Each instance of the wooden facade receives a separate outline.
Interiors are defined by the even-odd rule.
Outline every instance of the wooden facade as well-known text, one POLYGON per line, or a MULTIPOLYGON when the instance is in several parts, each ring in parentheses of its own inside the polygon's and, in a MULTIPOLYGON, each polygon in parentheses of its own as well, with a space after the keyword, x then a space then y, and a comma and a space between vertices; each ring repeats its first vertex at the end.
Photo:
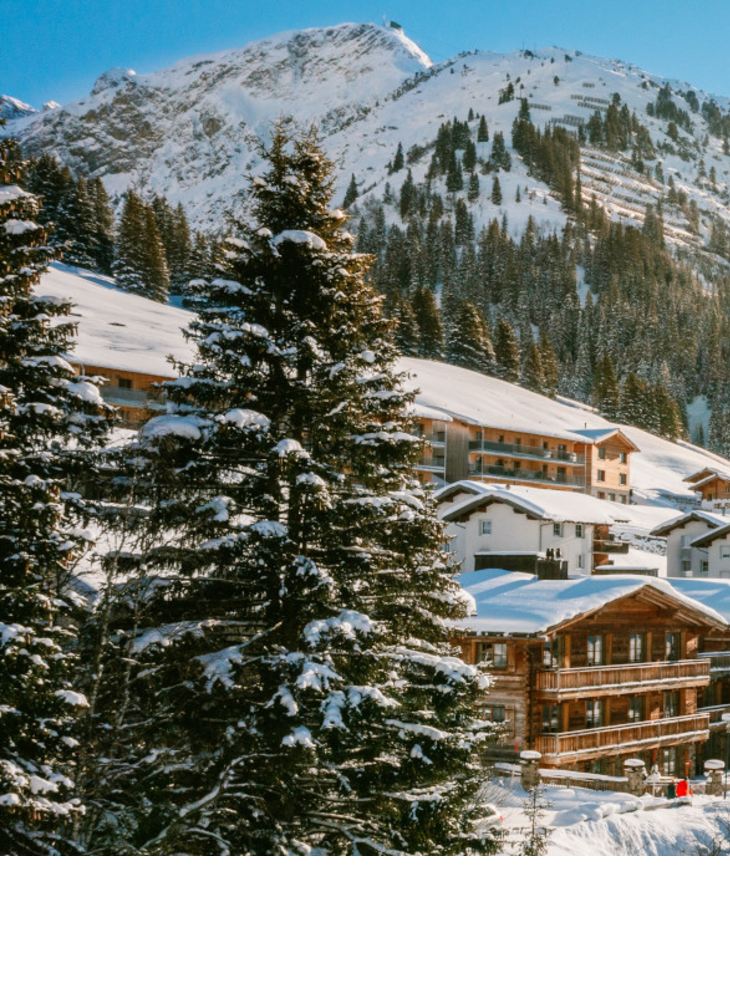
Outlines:
POLYGON ((100 386, 101 395, 110 404, 118 409, 121 424, 133 428, 138 428, 151 417, 162 410, 162 406, 157 399, 156 385, 166 381, 174 380, 174 377, 92 365, 73 362, 74 370, 87 377, 102 377, 107 382, 100 386))
POLYGON ((684 774, 686 757, 697 768, 710 735, 710 711, 700 709, 698 699, 710 685, 711 660, 698 652, 701 636, 714 630, 712 620, 681 606, 672 607, 668 598, 647 586, 626 598, 622 598, 538 636, 470 635, 461 641, 463 657, 470 663, 488 664, 495 683, 488 692, 487 715, 504 726, 503 750, 535 749, 543 753, 542 766, 619 775, 626 757, 644 758, 649 768, 655 763, 667 774, 684 774))

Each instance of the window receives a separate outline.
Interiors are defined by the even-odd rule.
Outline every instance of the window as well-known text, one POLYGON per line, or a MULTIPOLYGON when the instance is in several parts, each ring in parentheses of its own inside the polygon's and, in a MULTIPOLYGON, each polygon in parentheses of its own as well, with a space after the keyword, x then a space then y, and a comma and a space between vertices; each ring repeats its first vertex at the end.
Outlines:
POLYGON ((682 560, 682 570, 685 574, 691 572, 691 560, 682 560))
POLYGON ((604 660, 603 635, 588 635, 587 640, 587 664, 590 666, 602 665, 604 660))
POLYGON ((553 523, 553 536, 558 537, 563 537, 563 527, 562 523, 553 523))
POLYGON ((730 558, 730 545, 722 545, 720 548, 720 556, 722 559, 726 559, 730 558))
POLYGON ((616 497, 615 493, 611 492, 608 495, 608 499, 613 502, 615 502, 616 498, 616 497))
POLYGON ((543 705, 542 710, 542 733, 556 733, 560 731, 559 718, 559 707, 556 705, 543 705))
POLYGON ((498 643, 490 642, 478 642, 476 650, 476 662, 480 664, 483 663, 491 663, 495 669, 507 669, 507 642, 498 643))
POLYGON ((514 441, 514 445, 517 447, 521 447, 521 438, 519 437, 515 437, 514 441))
POLYGON ((552 641, 545 642, 543 653, 543 663, 547 668, 563 668, 566 652, 566 645, 565 636, 561 635, 557 635, 552 641))
POLYGON ((680 695, 678 691, 664 693, 664 718, 671 718, 679 716, 680 702, 680 695))
POLYGON ((625 494, 621 494, 619 498, 621 504, 627 504, 627 497, 625 494))
POLYGON ((576 538, 584 538, 584 526, 581 524, 575 524, 575 534, 576 538))
POLYGON ((598 450, 598 459, 603 460, 607 459, 606 458, 606 449, 603 447, 599 447, 598 450))
POLYGON ((542 448, 543 450, 547 450, 549 447, 548 448, 548 443, 547 441, 543 441, 542 444, 542 448))
POLYGON ((665 657, 667 661, 678 661, 681 654, 681 632, 666 632, 665 657))
POLYGON ((619 478, 620 485, 626 486, 627 484, 627 474, 623 473, 620 473, 619 478))
POLYGON ((495 668, 507 668, 507 642, 502 642, 500 643, 495 643, 493 647, 493 663, 495 668))
POLYGON ((517 460, 516 459, 513 463, 514 470, 519 470, 521 467, 521 461, 517 460))
POLYGON ((646 661, 646 636, 643 634, 630 634, 629 639, 629 654, 628 658, 630 663, 640 663, 646 661))
POLYGON ((565 482, 567 476, 566 472, 566 468, 558 465, 556 473, 556 480, 560 482, 565 482))
POLYGON ((619 462, 622 464, 626 464, 628 461, 628 456, 626 452, 620 452, 619 455, 619 462))
POLYGON ((598 470, 597 475, 597 479, 601 482, 605 482, 606 477, 605 470, 598 470))
POLYGON ((492 520, 479 520, 479 535, 492 535, 492 520))
POLYGON ((661 751, 661 769, 663 775, 675 775, 677 766, 676 752, 676 748, 668 748, 661 751))
POLYGON ((682 535, 680 538, 680 547, 685 548, 689 546, 690 539, 690 535, 682 535))
POLYGON ((499 435, 498 440, 499 443, 504 443, 504 435, 499 435))
POLYGON ((132 380, 130 379, 119 377, 118 380, 118 387, 125 389, 132 389, 132 380))
POLYGON ((707 574, 709 570, 709 564, 707 560, 703 560, 700 564, 701 568, 700 570, 701 574, 707 574))
POLYGON ((582 569, 584 568, 584 556, 580 553, 577 558, 577 569, 581 570, 582 569))
POLYGON ((633 696, 629 698, 629 708, 628 710, 629 722, 634 722, 643 721, 645 718, 645 698, 642 696, 633 696))
POLYGON ((506 708, 504 705, 492 704, 485 707, 484 710, 485 719, 498 724, 504 724, 506 721, 506 708))
POLYGON ((586 727, 589 729, 602 727, 604 722, 604 701, 600 700, 588 700, 586 703, 586 727))

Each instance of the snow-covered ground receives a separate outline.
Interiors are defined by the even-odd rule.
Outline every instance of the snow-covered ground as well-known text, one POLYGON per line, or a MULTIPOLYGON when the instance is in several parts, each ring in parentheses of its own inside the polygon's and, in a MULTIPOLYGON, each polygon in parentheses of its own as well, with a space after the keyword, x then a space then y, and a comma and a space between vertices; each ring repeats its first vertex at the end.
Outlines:
MULTIPOLYGON (((611 791, 596 792, 585 789, 543 785, 538 799, 543 806, 538 824, 549 829, 548 855, 556 856, 695 855, 730 851, 730 801, 697 794, 688 803, 647 795, 642 797, 611 791)), ((488 784, 483 797, 496 806, 503 819, 501 825, 506 831, 505 854, 516 854, 525 838, 524 828, 530 826, 525 811, 528 795, 516 779, 500 778, 488 784)))

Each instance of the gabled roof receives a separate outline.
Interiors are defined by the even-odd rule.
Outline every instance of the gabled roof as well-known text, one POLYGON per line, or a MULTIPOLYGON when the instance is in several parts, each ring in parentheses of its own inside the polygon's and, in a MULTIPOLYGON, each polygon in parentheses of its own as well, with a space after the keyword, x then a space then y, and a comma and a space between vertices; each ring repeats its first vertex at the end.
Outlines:
POLYGON ((713 473, 715 469, 708 467, 703 467, 702 469, 688 476, 683 478, 683 481, 688 484, 693 484, 705 477, 706 477, 713 473))
POLYGON ((655 577, 626 575, 588 577, 571 580, 539 580, 533 576, 495 571, 479 571, 462 575, 459 582, 474 602, 474 614, 456 623, 458 628, 484 635, 540 635, 566 628, 577 620, 590 616, 608 605, 629 597, 639 597, 659 607, 669 607, 678 618, 710 628, 727 628, 728 622, 721 612, 682 592, 669 582, 655 577))
POLYGON ((702 510, 692 510, 678 514, 675 518, 662 523, 654 528, 650 534, 656 536, 665 536, 678 527, 682 527, 692 521, 701 521, 708 525, 711 529, 719 528, 727 523, 727 517, 702 510))
POLYGON ((729 523, 703 534, 690 541, 690 545, 695 548, 703 548, 708 546, 718 539, 726 537, 730 534, 730 523, 729 523))
POLYGON ((730 473, 714 470, 705 475, 704 477, 690 485, 692 490, 700 491, 708 484, 716 480, 721 480, 730 483, 730 473))
POLYGON ((645 532, 651 528, 657 517, 666 517, 667 509, 658 508, 650 509, 645 506, 624 505, 577 492, 512 485, 488 484, 476 481, 460 481, 448 485, 440 490, 436 496, 437 501, 443 502, 458 494, 469 495, 441 511, 441 519, 446 522, 458 521, 495 503, 509 504, 514 510, 534 519, 557 522, 572 522, 603 525, 625 524, 645 532))
POLYGON ((617 438, 621 440, 629 451, 639 452, 639 448, 619 427, 610 427, 606 429, 580 429, 574 430, 577 436, 585 437, 585 441, 591 444, 599 444, 613 438, 617 438))

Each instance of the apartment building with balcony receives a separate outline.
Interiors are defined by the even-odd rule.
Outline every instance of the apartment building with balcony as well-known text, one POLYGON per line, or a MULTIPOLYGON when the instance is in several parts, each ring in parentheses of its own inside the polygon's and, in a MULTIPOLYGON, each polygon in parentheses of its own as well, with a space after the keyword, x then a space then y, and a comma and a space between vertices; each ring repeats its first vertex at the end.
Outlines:
POLYGON ((424 462, 421 477, 438 485, 466 479, 577 492, 627 505, 631 500, 630 458, 638 447, 619 427, 610 425, 583 406, 557 402, 506 382, 459 368, 414 358, 403 358, 401 364, 411 375, 410 385, 421 389, 418 398, 419 434, 433 435, 433 412, 442 416, 437 427, 438 447, 433 470, 424 462))
POLYGON ((730 508, 730 474, 719 465, 717 468, 705 468, 685 478, 684 482, 688 484, 691 490, 697 497, 703 509, 711 511, 723 512, 730 508))
POLYGON ((642 757, 650 768, 655 762, 664 774, 684 774, 686 759, 696 771, 710 736, 711 711, 700 709, 700 700, 711 681, 711 660, 700 650, 700 643, 729 632, 726 619, 712 607, 689 597, 664 580, 633 576, 591 577, 567 581, 541 580, 518 573, 482 572, 462 576, 462 586, 474 598, 474 615, 459 622, 457 636, 465 661, 489 666, 494 682, 487 696, 485 715, 503 727, 504 735, 494 755, 526 748, 541 751, 543 766, 621 775, 625 757, 642 757))

